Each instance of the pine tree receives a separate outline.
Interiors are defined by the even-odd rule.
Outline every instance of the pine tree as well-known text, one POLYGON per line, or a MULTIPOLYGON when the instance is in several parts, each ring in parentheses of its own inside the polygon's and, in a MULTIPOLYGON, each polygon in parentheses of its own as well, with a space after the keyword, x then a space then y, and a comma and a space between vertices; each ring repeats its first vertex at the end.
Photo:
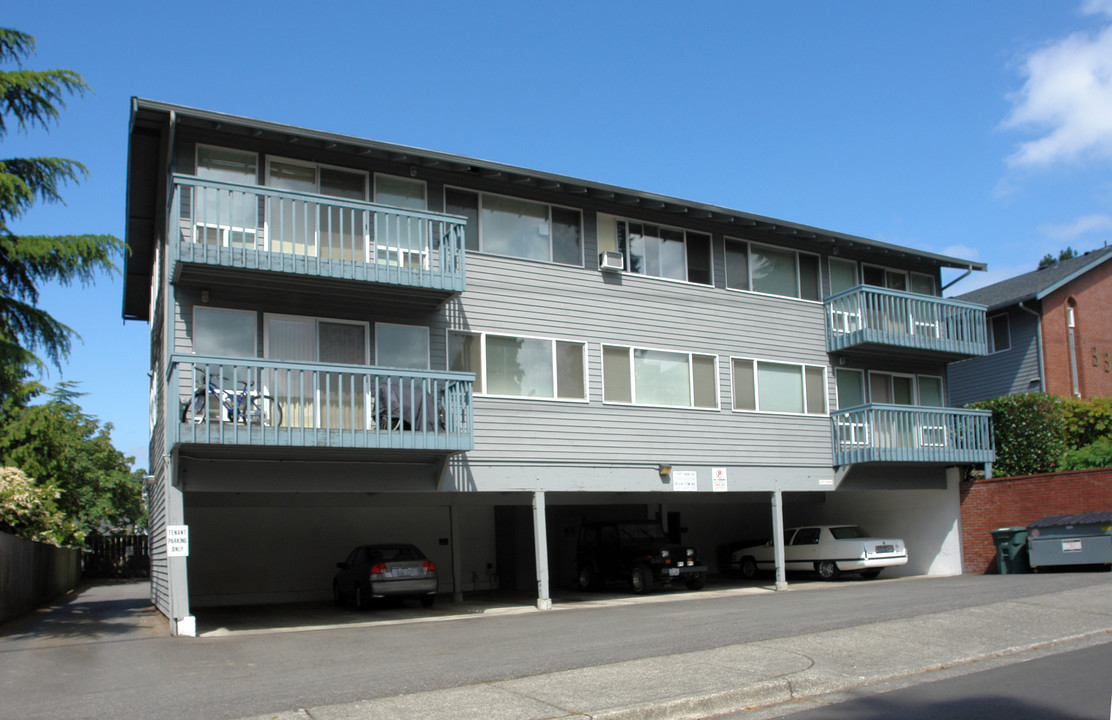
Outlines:
MULTIPOLYGON (((0 367, 7 369, 30 367, 44 368, 43 356, 60 369, 62 359, 68 356, 76 332, 38 307, 39 286, 46 282, 90 284, 99 272, 116 272, 115 258, 123 252, 123 242, 109 235, 41 236, 18 236, 10 226, 37 202, 62 203, 61 190, 66 184, 78 182, 88 175, 86 166, 74 160, 52 157, 0 159, 0 367)), ((0 142, 7 135, 11 122, 22 133, 37 128, 47 130, 56 122, 68 96, 82 96, 91 90, 82 77, 72 70, 60 69, 37 71, 25 69, 22 60, 35 52, 35 38, 16 30, 0 28, 0 85, 0 142)), ((11 372, 0 372, 0 399, 8 396, 13 389, 8 381, 11 372)))

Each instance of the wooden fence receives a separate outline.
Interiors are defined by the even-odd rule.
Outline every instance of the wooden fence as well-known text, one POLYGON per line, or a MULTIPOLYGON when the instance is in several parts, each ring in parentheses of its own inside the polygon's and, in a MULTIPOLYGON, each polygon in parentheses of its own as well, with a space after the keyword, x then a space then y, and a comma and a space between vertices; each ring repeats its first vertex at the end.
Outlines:
POLYGON ((84 558, 83 575, 88 578, 100 578, 149 577, 150 570, 149 547, 149 537, 145 535, 97 536, 88 537, 84 558))

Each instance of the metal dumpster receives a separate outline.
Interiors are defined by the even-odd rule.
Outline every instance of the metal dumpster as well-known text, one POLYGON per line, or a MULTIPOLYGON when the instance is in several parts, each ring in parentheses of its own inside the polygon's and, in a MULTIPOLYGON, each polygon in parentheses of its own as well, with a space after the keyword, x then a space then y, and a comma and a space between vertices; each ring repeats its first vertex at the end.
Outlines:
POLYGON ((1112 511, 1051 516, 1045 517, 1028 525, 1028 548, 1030 564, 1033 569, 1052 566, 1081 565, 1112 565, 1112 511))
POLYGON ((1028 534, 1027 528, 1021 527, 1006 527, 990 531, 997 551, 1000 574, 1006 574, 1025 573, 1030 571, 1026 545, 1028 534))

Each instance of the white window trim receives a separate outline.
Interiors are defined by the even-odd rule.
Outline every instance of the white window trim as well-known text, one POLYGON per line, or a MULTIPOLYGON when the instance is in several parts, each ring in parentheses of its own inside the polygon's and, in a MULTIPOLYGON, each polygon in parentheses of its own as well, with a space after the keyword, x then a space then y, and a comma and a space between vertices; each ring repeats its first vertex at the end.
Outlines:
POLYGON ((431 343, 430 332, 428 326, 398 323, 380 322, 374 322, 374 366, 380 366, 378 361, 379 355, 379 351, 378 342, 379 338, 378 327, 383 326, 398 327, 421 330, 424 332, 426 348, 425 366, 422 368, 411 368, 415 370, 431 370, 431 343))
MULTIPOLYGON (((746 249, 748 280, 749 290, 729 287, 729 277, 727 275, 725 289, 730 292, 745 293, 763 297, 794 301, 811 305, 821 305, 825 302, 822 297, 822 256, 816 253, 768 244, 731 236, 725 236, 725 240, 745 243, 746 249), (796 296, 789 296, 753 290, 752 271, 753 266, 752 249, 754 245, 770 248, 776 250, 791 252, 795 254, 795 267, 797 288, 801 287, 801 278, 799 262, 799 256, 803 254, 816 257, 819 275, 818 280, 819 299, 811 300, 796 296)), ((725 252, 725 243, 722 248, 725 252)))
POLYGON ((612 216, 616 222, 635 223, 651 225, 683 233, 685 247, 683 269, 684 279, 657 276, 634 272, 629 269, 631 260, 628 246, 623 254, 624 267, 620 274, 634 278, 645 278, 652 281, 662 281, 703 288, 714 288, 714 234, 661 223, 622 216, 612 216), (700 283, 687 280, 690 274, 687 262, 687 253, 688 233, 693 233, 707 237, 711 274, 710 283, 700 283))
MULTIPOLYGON (((459 330, 448 328, 445 332, 445 348, 449 347, 449 337, 452 333, 477 337, 480 343, 480 373, 475 373, 482 381, 483 392, 475 392, 474 396, 502 399, 587 404, 590 400, 587 341, 574 339, 524 335, 511 332, 459 330), (538 397, 518 395, 495 394, 488 391, 486 340, 487 336, 547 341, 551 343, 553 375, 553 397, 538 397), (584 398, 572 398, 558 397, 558 377, 556 343, 579 345, 582 350, 582 362, 584 398)), ((450 370, 447 365, 451 358, 446 356, 445 363, 446 369, 450 370)))
POLYGON ((765 358, 760 358, 741 356, 730 356, 730 386, 731 408, 732 412, 768 415, 774 415, 798 417, 829 418, 830 414, 829 391, 829 366, 765 358), (801 387, 804 408, 804 412, 774 411, 761 409, 759 384, 756 363, 766 363, 799 367, 801 387), (756 409, 741 409, 733 407, 734 389, 734 373, 733 368, 735 360, 753 363, 753 390, 756 409), (805 368, 821 368, 823 372, 823 412, 819 413, 807 412, 807 401, 805 368))
MULTIPOLYGON (((585 268, 586 240, 584 210, 573 206, 546 202, 529 198, 477 190, 467 187, 446 184, 443 188, 443 194, 450 190, 470 193, 477 196, 477 226, 476 230, 479 246, 479 250, 468 250, 470 254, 480 254, 520 261, 548 264, 569 268, 585 268), (489 252, 483 249, 484 239, 482 216, 483 216, 483 196, 498 197, 542 205, 548 208, 548 221, 550 229, 548 260, 541 260, 489 252), (580 241, 579 264, 560 263, 553 260, 552 233, 552 208, 576 212, 579 216, 579 233, 580 241)), ((443 208, 447 208, 447 199, 445 193, 442 198, 443 208)))
POLYGON ((989 344, 993 347, 989 355, 1010 351, 1012 347, 1011 342, 1010 315, 1006 312, 1001 312, 988 317, 988 338, 989 344), (1000 349, 995 346, 995 335, 993 331, 993 321, 997 318, 1004 318, 1008 339, 1008 347, 1000 349))
POLYGON ((264 358, 269 358, 270 342, 269 333, 266 332, 268 318, 300 320, 314 320, 314 328, 317 332, 317 339, 315 347, 317 359, 311 362, 319 362, 319 323, 324 322, 336 324, 360 325, 364 327, 364 353, 370 363, 363 365, 348 365, 353 368, 374 367, 372 357, 370 343, 370 323, 365 321, 357 321, 317 316, 311 316, 281 313, 263 313, 264 349, 264 358))
MULTIPOLYGON (((628 350, 630 387, 632 402, 625 402, 606 400, 605 383, 605 371, 602 372, 603 404, 628 407, 634 406, 678 410, 717 412, 721 410, 721 398, 719 356, 714 353, 680 350, 614 343, 601 342, 599 346, 600 350, 600 361, 604 363, 604 348, 608 347, 628 350), (638 402, 635 382, 633 350, 668 353, 688 356, 689 405, 674 405, 638 402), (714 358, 715 407, 694 406, 695 389, 693 373, 695 364, 690 360, 693 356, 714 358)), ((698 285, 699 283, 688 283, 698 285)))
POLYGON ((197 355, 196 348, 197 314, 197 310, 230 313, 237 313, 251 316, 255 328, 254 339, 254 354, 250 356, 250 359, 258 359, 258 315, 257 311, 210 306, 201 304, 202 305, 194 305, 192 309, 192 320, 190 340, 191 354, 197 355))

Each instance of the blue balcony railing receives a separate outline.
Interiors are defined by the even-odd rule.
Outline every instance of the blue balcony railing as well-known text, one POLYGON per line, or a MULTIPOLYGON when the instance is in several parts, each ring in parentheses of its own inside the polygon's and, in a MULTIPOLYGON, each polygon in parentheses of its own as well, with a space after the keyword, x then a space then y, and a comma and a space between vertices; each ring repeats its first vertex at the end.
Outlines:
POLYGON ((176 276, 180 262, 380 283, 456 293, 465 290, 465 218, 426 211, 410 210, 320 195, 206 180, 175 174, 171 213, 170 262, 176 276))
POLYGON ((177 414, 166 423, 171 430, 171 444, 392 449, 439 452, 459 452, 473 449, 472 374, 255 359, 235 359, 189 355, 172 356, 167 379, 170 411, 177 414))
POLYGON ((898 347, 939 354, 949 360, 986 355, 986 307, 972 303, 869 286, 859 286, 825 298, 827 350, 833 352, 866 346, 898 347))
POLYGON ((972 464, 991 463, 995 460, 990 411, 935 407, 877 404, 868 404, 831 413, 834 466, 868 462, 898 462, 972 464))

